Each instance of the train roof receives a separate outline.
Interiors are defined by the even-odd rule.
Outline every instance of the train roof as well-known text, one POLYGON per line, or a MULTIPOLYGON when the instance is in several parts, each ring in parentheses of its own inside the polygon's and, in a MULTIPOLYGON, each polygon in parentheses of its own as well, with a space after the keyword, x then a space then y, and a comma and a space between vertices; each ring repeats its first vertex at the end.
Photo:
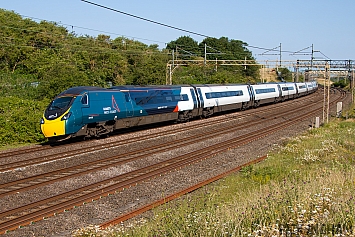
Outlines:
POLYGON ((214 86, 226 86, 241 85, 249 85, 245 83, 223 83, 219 84, 215 83, 213 84, 192 84, 189 86, 207 86, 205 87, 214 86))
POLYGON ((191 86, 189 85, 146 85, 142 86, 136 85, 126 85, 122 86, 114 86, 107 89, 120 90, 157 90, 178 89, 182 87, 191 86))
POLYGON ((78 87, 74 87, 70 88, 63 92, 58 95, 58 97, 66 95, 75 96, 79 95, 84 91, 102 91, 107 89, 101 87, 85 86, 80 86, 78 87))

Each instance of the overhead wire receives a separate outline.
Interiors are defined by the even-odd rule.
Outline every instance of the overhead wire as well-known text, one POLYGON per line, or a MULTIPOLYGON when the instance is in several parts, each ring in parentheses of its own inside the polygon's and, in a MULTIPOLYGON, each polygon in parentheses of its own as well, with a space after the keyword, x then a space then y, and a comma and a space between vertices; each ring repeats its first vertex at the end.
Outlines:
MULTIPOLYGON (((28 40, 24 41, 24 38, 4 37, 2 38, 12 40, 18 41, 17 40, 24 42, 24 44, 16 44, 12 41, 11 45, 14 46, 30 48, 38 48, 45 47, 53 49, 61 47, 62 48, 67 46, 71 46, 75 48, 85 47, 86 48, 81 50, 75 49, 71 49, 71 51, 86 51, 90 49, 102 52, 104 50, 108 50, 116 52, 119 51, 122 53, 133 55, 141 55, 145 53, 152 54, 166 54, 171 55, 171 53, 154 51, 145 52, 139 51, 134 51, 134 49, 128 49, 130 47, 136 48, 141 48, 145 50, 150 50, 147 46, 136 44, 131 44, 127 43, 130 39, 125 42, 121 42, 123 43, 118 45, 122 47, 126 47, 128 48, 125 50, 121 48, 120 49, 106 48, 108 47, 91 46, 75 44, 75 42, 62 44, 57 42, 53 43, 52 41, 49 45, 35 40, 29 41, 28 40), (29 43, 36 44, 36 46, 31 46, 27 44, 29 43)), ((34 29, 26 29, 12 26, 0 25, 0 27, 13 29, 21 31, 25 31, 29 32, 46 34, 56 36, 67 36, 67 34, 60 34, 53 32, 33 30, 34 29)), ((203 53, 199 52, 200 53, 194 53, 193 57, 194 56, 203 56, 203 53)), ((223 53, 229 55, 234 55, 236 54, 230 53, 223 53)), ((87 40, 96 40, 93 38, 87 38, 87 40)), ((111 46, 115 43, 112 42, 108 44, 111 46)), ((208 48, 214 49, 213 48, 208 46, 208 48)), ((27 15, 22 17, 28 17, 27 15)), ((33 19, 39 19, 38 17, 33 19)), ((185 55, 179 55, 182 56, 187 56, 185 55)), ((219 50, 213 49, 217 51, 219 50)), ((51 22, 54 23, 56 22, 51 22)))
MULTIPOLYGON (((129 16, 135 18, 152 23, 166 27, 177 30, 185 32, 196 35, 201 36, 208 38, 215 38, 204 34, 202 34, 192 31, 187 30, 180 28, 156 21, 152 20, 142 17, 135 15, 122 11, 109 7, 86 0, 80 0, 83 2, 102 8, 112 11, 129 16)), ((246 44, 243 45, 243 46, 251 48, 263 50, 274 51, 280 52, 280 50, 271 49, 262 47, 254 46, 246 44)), ((281 50, 281 53, 294 53, 294 51, 281 50)))
POLYGON ((331 59, 328 57, 320 51, 318 52, 328 59, 331 59))
MULTIPOLYGON (((60 25, 72 27, 72 29, 76 28, 81 29, 98 32, 107 34, 120 36, 129 38, 142 40, 152 42, 163 44, 166 44, 166 42, 165 42, 154 40, 143 38, 132 36, 125 35, 117 33, 110 32, 94 29, 89 28, 75 25, 63 23, 61 21, 60 23, 56 22, 55 23, 60 25)), ((39 18, 24 15, 20 15, 20 16, 32 19, 33 19, 44 21, 48 21, 47 20, 39 18)), ((50 22, 52 22, 51 20, 50 22)))
POLYGON ((136 18, 142 20, 152 23, 160 25, 166 27, 181 31, 196 35, 208 38, 209 36, 195 32, 187 30, 169 25, 159 22, 155 21, 145 18, 138 16, 125 12, 121 11, 105 6, 92 2, 85 0, 80 0, 82 1, 99 7, 116 12, 136 18))
POLYGON ((51 49, 58 49, 69 52, 96 52, 112 54, 117 54, 118 52, 123 54, 127 54, 132 56, 137 55, 155 55, 153 54, 159 55, 157 54, 164 55, 169 55, 171 54, 166 52, 166 53, 158 51, 138 51, 134 49, 129 49, 125 50, 121 49, 115 49, 103 47, 90 47, 83 45, 71 45, 63 44, 55 46, 51 46, 42 44, 37 44, 36 46, 24 44, 16 44, 12 42, 7 42, 6 44, 4 43, 0 43, 1 46, 6 47, 14 47, 25 48, 38 49, 42 48, 51 49), (65 48, 66 46, 70 46, 72 48, 65 48), (60 49, 59 46, 63 46, 60 49))
MULTIPOLYGON (((0 27, 5 28, 15 29, 15 30, 31 32, 36 33, 43 33, 54 36, 68 36, 66 35, 51 32, 34 30, 21 28, 10 26, 0 25, 0 27)), ((130 48, 128 47, 135 48, 140 48, 144 50, 149 50, 149 48, 146 44, 142 45, 132 42, 130 45, 129 41, 132 39, 126 39, 125 42, 120 42, 123 44, 119 46, 130 48)), ((24 38, 20 38, 8 37, 4 36, 1 38, 12 40, 24 41, 24 38)), ((59 45, 57 46, 70 45, 76 47, 81 46, 73 42, 74 44, 69 43, 65 44, 53 43, 59 45)), ((31 41, 26 40, 26 42, 39 43, 41 43, 33 40, 31 41)), ((90 48, 104 48, 102 47, 94 46, 96 47, 91 46, 90 48)), ((95 40, 94 38, 86 38, 84 39, 90 40, 94 39, 95 40)), ((115 44, 115 42, 112 42, 108 44, 112 45, 111 46, 115 44)), ((136 51, 141 54, 142 54, 142 51, 136 51)), ((25 47, 29 45, 27 45, 22 45, 22 47, 25 47)), ((52 45, 51 48, 56 48, 52 45)), ((164 54, 166 53, 164 52, 159 52, 164 54)), ((47 45, 46 45, 47 47, 51 47, 47 45)), ((136 41, 140 43, 142 42, 136 41)), ((89 46, 84 46, 87 47, 89 46)), ((131 50, 133 49, 128 49, 131 50)))
MULTIPOLYGON (((105 6, 90 1, 84 0, 80 0, 82 1, 102 8, 113 11, 133 17, 139 19, 143 20, 163 26, 182 31, 201 36, 208 38, 213 38, 213 37, 202 34, 195 32, 186 30, 159 22, 151 20, 138 16, 125 12, 121 11, 105 6)), ((167 44, 168 43, 159 41, 147 39, 136 37, 130 36, 126 36, 121 34, 104 31, 89 28, 78 26, 70 25, 72 24, 60 23, 56 22, 34 17, 24 15, 20 15, 20 16, 28 18, 33 19, 50 22, 53 22, 59 25, 65 26, 69 26, 81 29, 89 30, 107 34, 116 35, 123 37, 131 37, 134 39, 127 39, 129 40, 133 40, 138 39, 152 42, 159 43, 167 45, 167 44)), ((274 51, 275 52, 280 52, 280 50, 276 50, 275 48, 270 49, 270 48, 261 47, 257 46, 249 45, 246 42, 242 45, 245 47, 257 49, 262 50, 274 51)), ((40 31, 36 31, 27 29, 23 29, 14 27, 6 26, 1 26, 0 24, 0 27, 4 27, 16 29, 29 31, 41 33, 40 31)), ((297 52, 285 50, 281 50, 281 53, 297 53, 297 52)), ((136 43, 134 46, 137 47, 136 43)), ((53 32, 50 33, 54 34, 53 32)), ((48 33, 50 32, 45 32, 48 33)))

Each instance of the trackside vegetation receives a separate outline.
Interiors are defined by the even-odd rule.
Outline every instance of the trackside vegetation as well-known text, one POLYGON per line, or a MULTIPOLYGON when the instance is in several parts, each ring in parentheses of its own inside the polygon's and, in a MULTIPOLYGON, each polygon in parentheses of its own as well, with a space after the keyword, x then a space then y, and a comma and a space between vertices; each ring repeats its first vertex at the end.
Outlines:
POLYGON ((120 226, 107 230, 100 231, 95 227, 90 227, 76 231, 73 235, 77 237, 92 236, 257 236, 355 236, 355 120, 336 120, 318 129, 314 129, 294 138, 268 155, 265 161, 245 168, 240 172, 198 190, 183 197, 154 209, 152 215, 136 221, 129 226, 120 226))

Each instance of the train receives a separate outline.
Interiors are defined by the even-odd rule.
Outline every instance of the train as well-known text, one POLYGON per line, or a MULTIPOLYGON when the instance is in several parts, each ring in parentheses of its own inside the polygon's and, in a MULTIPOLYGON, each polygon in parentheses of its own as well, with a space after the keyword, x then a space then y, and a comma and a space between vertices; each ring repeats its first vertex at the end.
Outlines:
POLYGON ((70 88, 57 95, 47 107, 40 121, 41 132, 50 142, 54 142, 76 137, 88 138, 106 136, 115 131, 120 129, 168 121, 185 122, 195 118, 205 118, 224 111, 243 110, 260 106, 265 104, 276 103, 306 95, 317 91, 318 85, 316 81, 308 82, 288 82, 253 84, 225 84, 217 85, 213 84, 187 85, 136 86, 132 85, 107 87, 82 86, 70 88))

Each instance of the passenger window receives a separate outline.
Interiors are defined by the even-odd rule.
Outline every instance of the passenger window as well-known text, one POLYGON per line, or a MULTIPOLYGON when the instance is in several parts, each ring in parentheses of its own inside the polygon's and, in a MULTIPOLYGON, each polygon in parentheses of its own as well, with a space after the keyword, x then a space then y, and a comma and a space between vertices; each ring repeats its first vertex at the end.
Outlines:
POLYGON ((188 96, 187 94, 182 94, 181 96, 181 100, 184 101, 189 101, 188 96))
POLYGON ((135 99, 136 104, 139 105, 143 105, 144 103, 143 98, 137 97, 135 99))
POLYGON ((81 103, 84 105, 88 105, 88 96, 89 95, 85 94, 83 96, 82 94, 81 103))
POLYGON ((157 99, 157 103, 162 103, 166 102, 165 99, 165 97, 159 96, 157 96, 156 99, 157 99))

